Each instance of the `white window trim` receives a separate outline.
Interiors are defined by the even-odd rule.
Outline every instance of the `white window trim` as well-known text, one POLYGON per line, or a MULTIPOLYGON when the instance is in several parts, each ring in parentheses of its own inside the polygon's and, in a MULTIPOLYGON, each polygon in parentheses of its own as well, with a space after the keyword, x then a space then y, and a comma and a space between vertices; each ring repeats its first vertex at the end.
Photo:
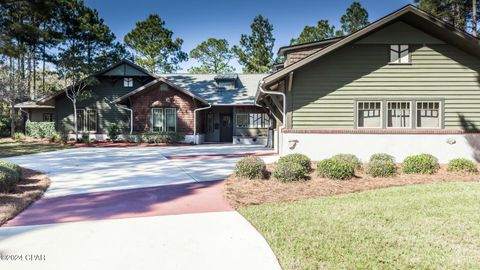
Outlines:
POLYGON ((380 100, 357 100, 356 102, 355 111, 356 109, 354 117, 356 118, 355 120, 356 128, 359 129, 383 129, 384 117, 384 102, 383 102, 380 100), (359 103, 370 103, 373 102, 380 103, 380 126, 378 127, 360 127, 358 124, 359 120, 358 122, 359 113, 358 115, 359 109, 359 103))
POLYGON ((77 109, 77 119, 80 113, 81 114, 83 115, 83 123, 80 124, 82 124, 83 128, 82 129, 79 122, 77 122, 77 127, 79 132, 85 132, 92 133, 96 133, 98 128, 98 118, 97 109, 92 109, 85 108, 81 109, 77 109), (89 130, 88 127, 88 112, 90 111, 94 111, 95 113, 95 129, 93 130, 89 130))
POLYGON ((124 77, 123 84, 124 88, 132 88, 133 86, 133 78, 131 77, 124 77))
POLYGON ((415 103, 415 117, 417 118, 418 111, 417 106, 418 103, 427 102, 432 102, 439 103, 439 126, 437 127, 420 127, 419 128, 417 119, 415 119, 415 127, 416 129, 427 130, 435 130, 442 129, 443 123, 443 104, 441 100, 416 100, 415 103))
POLYGON ((410 45, 406 44, 390 44, 389 49, 389 64, 394 65, 411 65, 411 56, 410 45), (396 60, 398 61, 391 61, 391 56, 392 46, 398 46, 399 54, 399 58, 396 60), (401 56, 401 46, 407 46, 408 53, 407 54, 407 62, 401 62, 402 57, 401 56))
POLYGON ((166 111, 168 110, 172 110, 174 111, 175 119, 175 130, 172 132, 177 132, 178 129, 177 108, 173 107, 160 107, 158 108, 151 108, 151 121, 150 119, 151 125, 151 129, 150 127, 151 132, 170 132, 172 131, 167 131, 167 115, 166 111), (161 112, 162 117, 161 122, 163 131, 155 131, 154 128, 154 111, 157 110, 161 112))
MULTIPOLYGON (((413 102, 408 100, 386 100, 385 111, 385 128, 388 129, 412 129, 413 127, 413 115, 414 117, 413 110, 413 102), (388 127, 388 103, 393 103, 396 102, 408 102, 410 105, 410 121, 409 126, 405 127, 388 127)), ((383 111, 382 114, 383 116, 383 111)))
POLYGON ((86 132, 95 132, 97 131, 98 121, 97 110, 95 109, 85 109, 85 126, 86 132), (89 121, 89 113, 90 111, 94 111, 95 119, 95 128, 94 130, 90 130, 88 129, 89 121))
POLYGON ((266 129, 270 128, 272 121, 270 117, 267 113, 259 112, 260 113, 255 113, 251 112, 253 113, 236 113, 235 116, 235 128, 240 129, 266 129), (260 114, 260 127, 251 125, 250 120, 252 114, 260 114), (242 127, 238 126, 238 116, 242 116, 243 115, 247 117, 248 125, 247 127, 242 127), (269 119, 269 125, 267 126, 265 125, 266 117, 270 118, 269 119))

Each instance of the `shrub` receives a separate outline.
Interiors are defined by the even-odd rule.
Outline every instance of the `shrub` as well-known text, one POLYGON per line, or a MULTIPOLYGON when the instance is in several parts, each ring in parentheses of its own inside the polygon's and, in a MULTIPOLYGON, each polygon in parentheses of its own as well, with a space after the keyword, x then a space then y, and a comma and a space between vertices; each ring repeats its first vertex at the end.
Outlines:
POLYGON ((452 159, 448 164, 447 170, 451 172, 474 173, 478 172, 477 166, 473 161, 463 158, 455 158, 457 159, 452 159))
POLYGON ((419 155, 415 155, 407 157, 404 161, 402 166, 403 168, 403 172, 407 174, 412 174, 416 173, 421 174, 432 174, 436 172, 439 168, 438 159, 432 155, 428 154, 421 154, 419 155))
POLYGON ((369 175, 373 176, 374 177, 390 177, 395 175, 396 173, 396 169, 397 169, 395 164, 392 160, 384 159, 374 159, 367 163, 365 172, 369 175))
POLYGON ((289 154, 280 158, 278 161, 279 165, 280 163, 284 163, 288 164, 295 163, 301 166, 302 170, 303 170, 303 174, 305 174, 311 171, 311 160, 305 155, 296 153, 294 154, 289 154))
POLYGON ((4 193, 9 192, 15 189, 16 185, 18 182, 20 178, 18 174, 15 171, 11 170, 6 170, 0 169, 0 192, 4 193))
POLYGON ((63 143, 64 143, 68 142, 68 134, 65 132, 53 132, 49 138, 48 138, 50 142, 63 143))
POLYGON ((90 136, 89 133, 83 133, 81 138, 81 142, 82 142, 87 145, 89 145, 93 142, 90 140, 90 136))
POLYGON ((345 160, 339 159, 329 158, 331 159, 327 159, 317 162, 317 172, 319 176, 328 178, 333 179, 343 180, 350 179, 354 176, 354 166, 345 160))
POLYGON ((21 167, 18 165, 14 163, 8 161, 0 160, 0 170, 5 170, 3 169, 11 170, 15 171, 17 174, 21 175, 21 167))
POLYGON ((116 123, 112 123, 107 126, 107 131, 109 138, 113 141, 117 140, 119 136, 124 130, 124 125, 122 124, 116 123))
POLYGON ((264 162, 261 158, 253 156, 249 156, 244 158, 243 158, 239 161, 236 163, 235 170, 235 175, 238 177, 252 179, 259 179, 264 177, 266 170, 266 166, 264 162))
POLYGON ((371 156, 369 160, 370 162, 376 160, 390 161, 394 163, 395 163, 395 158, 392 156, 388 154, 384 153, 378 153, 371 155, 371 156))
POLYGON ((141 142, 146 143, 176 143, 184 139, 184 135, 180 133, 174 132, 147 132, 139 135, 140 139, 141 142))
POLYGON ((6 161, 0 161, 0 192, 9 192, 13 190, 20 179, 21 172, 21 168, 17 165, 13 163, 6 161))
POLYGON ((27 138, 26 137, 23 133, 19 132, 17 132, 13 134, 12 139, 16 141, 23 141, 27 138))
POLYGON ((123 139, 127 142, 132 143, 136 143, 140 142, 140 140, 139 135, 135 134, 131 134, 127 133, 129 134, 123 134, 121 135, 123 139))
POLYGON ((35 122, 27 121, 25 127, 27 136, 28 136, 39 139, 42 138, 50 138, 55 131, 55 123, 53 122, 35 122))
POLYGON ((282 163, 278 162, 272 172, 272 176, 276 179, 283 182, 299 181, 300 180, 305 179, 305 167, 304 167, 298 163, 292 162, 294 163, 288 163, 284 162, 282 163))
POLYGON ((332 157, 332 159, 342 160, 347 162, 348 163, 356 169, 360 169, 362 165, 362 164, 359 158, 352 154, 337 154, 332 157))

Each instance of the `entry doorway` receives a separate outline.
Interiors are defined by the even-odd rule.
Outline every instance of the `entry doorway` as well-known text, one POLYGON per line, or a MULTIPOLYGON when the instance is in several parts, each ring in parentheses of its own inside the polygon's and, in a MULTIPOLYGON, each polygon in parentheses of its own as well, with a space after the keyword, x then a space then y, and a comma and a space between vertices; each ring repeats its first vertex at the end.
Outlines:
POLYGON ((232 142, 233 140, 233 115, 231 114, 220 114, 220 142, 232 142))

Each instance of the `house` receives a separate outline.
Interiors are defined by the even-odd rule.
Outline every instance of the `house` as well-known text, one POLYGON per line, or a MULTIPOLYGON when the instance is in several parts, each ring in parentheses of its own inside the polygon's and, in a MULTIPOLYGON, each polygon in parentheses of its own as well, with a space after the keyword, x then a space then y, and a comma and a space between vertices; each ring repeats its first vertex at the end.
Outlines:
MULTIPOLYGON (((260 79, 267 74, 152 74, 131 62, 123 60, 93 75, 97 82, 89 87, 88 96, 77 102, 77 120, 79 132, 83 134, 88 133, 92 139, 103 140, 108 137, 108 126, 114 123, 123 125, 127 132, 177 132, 185 135, 185 143, 220 142, 255 144, 266 144, 268 129, 272 124, 267 110, 255 104, 254 96, 260 79)), ((63 90, 34 102, 21 103, 16 106, 26 113, 30 121, 42 121, 55 122, 58 130, 73 131, 73 106, 63 90)))
MULTIPOLYGON (((400 161, 408 155, 431 152, 442 162, 458 157, 480 160, 480 84, 480 40, 413 6, 408 5, 345 37, 280 48, 278 53, 286 59, 283 65, 277 65, 273 74, 227 74, 223 75, 191 74, 151 74, 130 62, 124 61, 96 74, 100 82, 94 89, 95 96, 81 103, 79 114, 82 130, 103 138, 109 123, 118 122, 128 123, 134 131, 176 131, 186 134, 186 141, 197 143, 216 142, 273 144, 280 154, 303 153, 315 160, 326 158, 338 153, 353 153, 365 161, 373 153, 385 152, 395 156, 400 161), (270 134, 271 126, 275 131, 270 134)), ((29 111, 31 120, 56 121, 58 127, 70 127, 72 120, 72 110, 62 92, 34 103, 25 103, 21 109, 29 111)))
POLYGON ((256 96, 257 103, 268 108, 278 120, 274 137, 275 145, 282 155, 298 152, 306 154, 315 160, 326 158, 338 153, 353 153, 365 161, 373 153, 384 152, 393 155, 400 161, 408 155, 423 153, 432 153, 442 162, 458 157, 480 160, 480 140, 478 129, 480 125, 480 40, 414 7, 409 5, 389 15, 346 37, 280 48, 279 52, 287 61, 274 73, 263 78, 256 96))

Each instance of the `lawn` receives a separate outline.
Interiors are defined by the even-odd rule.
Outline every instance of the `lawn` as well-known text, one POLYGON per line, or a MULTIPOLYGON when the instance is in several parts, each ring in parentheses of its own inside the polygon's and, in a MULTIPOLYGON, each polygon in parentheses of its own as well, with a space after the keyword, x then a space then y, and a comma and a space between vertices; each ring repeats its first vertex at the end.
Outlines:
POLYGON ((59 150, 69 148, 68 146, 38 142, 17 142, 9 140, 0 140, 0 158, 29 154, 59 150))
POLYGON ((336 196, 290 202, 255 205, 242 207, 238 210, 265 236, 284 269, 480 269, 480 183, 454 182, 450 183, 415 185, 382 189, 336 196))

